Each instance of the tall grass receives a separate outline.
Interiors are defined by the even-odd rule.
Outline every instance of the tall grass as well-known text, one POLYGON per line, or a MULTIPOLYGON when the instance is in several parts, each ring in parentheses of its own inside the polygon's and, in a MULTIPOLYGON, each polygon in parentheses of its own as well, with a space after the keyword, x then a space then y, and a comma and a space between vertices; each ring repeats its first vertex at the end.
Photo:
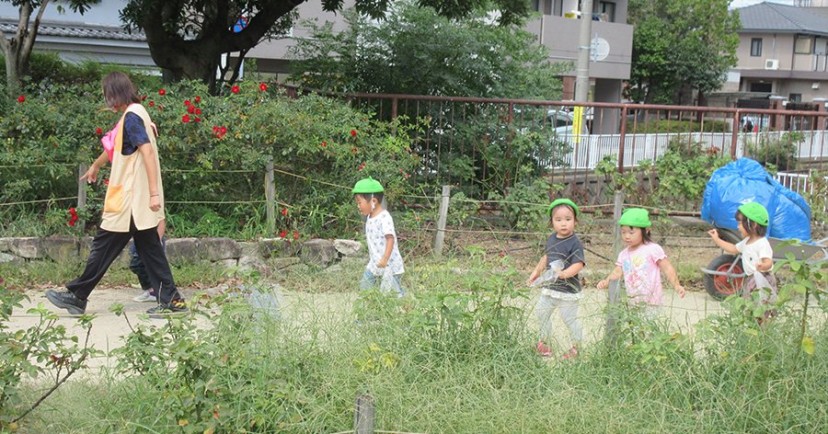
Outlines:
POLYGON ((26 432, 266 432, 317 433, 346 431, 352 427, 355 396, 369 392, 377 404, 376 428, 387 431, 473 433, 528 432, 620 433, 777 432, 823 432, 828 423, 828 378, 827 335, 821 321, 812 321, 807 330, 816 343, 813 356, 799 350, 799 304, 791 302, 774 321, 760 326, 735 309, 703 321, 692 336, 676 332, 662 322, 624 312, 613 340, 591 344, 576 361, 542 359, 534 353, 525 310, 515 307, 514 272, 490 263, 465 264, 466 273, 457 273, 453 264, 425 267, 429 280, 411 279, 411 296, 400 299, 363 291, 352 307, 323 310, 317 305, 291 306, 278 319, 253 310, 240 296, 226 299, 205 328, 199 316, 166 322, 143 323, 116 354, 119 367, 71 385, 26 421, 26 432))

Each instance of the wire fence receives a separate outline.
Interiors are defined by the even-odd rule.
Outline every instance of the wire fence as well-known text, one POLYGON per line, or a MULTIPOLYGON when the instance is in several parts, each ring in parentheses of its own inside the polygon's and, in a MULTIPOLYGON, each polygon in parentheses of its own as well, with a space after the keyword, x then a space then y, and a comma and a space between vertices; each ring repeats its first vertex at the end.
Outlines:
MULTIPOLYGON (((684 157, 699 152, 734 158, 749 156, 779 170, 776 176, 784 185, 811 198, 824 198, 816 206, 824 215, 828 208, 824 199, 828 156, 825 129, 827 114, 822 106, 815 111, 697 107, 546 101, 362 94, 332 95, 369 112, 382 121, 406 118, 422 127, 412 131, 411 144, 422 162, 412 186, 427 185, 435 190, 432 195, 407 192, 397 195, 392 207, 433 212, 439 199, 439 185, 450 185, 467 196, 452 198, 452 203, 473 208, 482 219, 498 215, 505 208, 542 209, 546 201, 488 194, 488 187, 509 191, 520 166, 528 162, 536 167, 538 176, 550 182, 557 194, 574 198, 586 213, 602 214, 608 211, 619 182, 612 177, 636 172, 636 176, 626 181, 636 193, 628 199, 660 216, 698 216, 700 198, 656 198, 660 180, 657 175, 644 169, 673 151, 684 157)), ((196 209, 201 213, 232 214, 240 221, 260 220, 258 233, 278 233, 279 207, 290 211, 297 203, 282 193, 300 183, 348 192, 350 186, 332 182, 298 168, 278 167, 270 163, 256 167, 222 168, 202 164, 203 155, 193 153, 178 155, 173 150, 162 154, 166 161, 188 161, 192 163, 162 164, 167 203, 172 213, 196 209)), ((52 207, 85 207, 87 203, 100 205, 102 190, 72 183, 84 166, 74 162, 53 161, 46 164, 0 165, 0 176, 11 180, 10 172, 29 183, 28 201, 8 193, 26 188, 24 183, 6 183, 0 213, 14 215, 13 209, 45 214, 52 207)), ((312 215, 319 220, 358 223, 358 218, 343 218, 343 214, 315 208, 312 215)), ((521 226, 510 231, 535 235, 521 226)))

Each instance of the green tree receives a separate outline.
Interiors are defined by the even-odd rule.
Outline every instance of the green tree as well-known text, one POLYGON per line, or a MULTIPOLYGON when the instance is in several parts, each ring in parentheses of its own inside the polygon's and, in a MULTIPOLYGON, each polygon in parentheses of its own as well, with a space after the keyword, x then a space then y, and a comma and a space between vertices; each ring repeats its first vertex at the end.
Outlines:
POLYGON ((295 60, 291 63, 293 80, 311 88, 347 92, 400 93, 404 94, 551 99, 560 95, 560 79, 561 67, 549 64, 546 47, 537 43, 533 35, 516 26, 501 26, 490 24, 480 17, 455 21, 439 15, 432 9, 418 7, 413 1, 401 2, 383 21, 376 23, 353 11, 345 11, 347 29, 339 33, 333 33, 330 23, 320 26, 309 22, 313 37, 300 40, 290 53, 295 60))
MULTIPOLYGON (((397 3, 383 22, 372 21, 352 11, 346 11, 347 29, 335 34, 330 25, 316 26, 311 23, 312 37, 300 40, 292 54, 292 76, 295 81, 312 88, 344 92, 364 92, 550 100, 560 97, 561 85, 559 76, 568 65, 550 64, 546 49, 517 25, 503 26, 489 22, 482 13, 465 19, 450 19, 409 1, 397 3)), ((422 135, 430 139, 415 143, 415 151, 424 157, 424 167, 417 182, 456 183, 467 186, 465 193, 474 197, 485 197, 490 191, 506 197, 515 185, 534 181, 543 169, 542 157, 560 154, 561 143, 553 140, 554 130, 545 118, 548 107, 517 104, 510 110, 505 104, 459 103, 447 104, 400 104, 396 113, 412 120, 420 118, 428 130, 422 135), (436 150, 435 142, 452 143, 436 150)), ((382 118, 390 117, 390 104, 377 104, 369 108, 382 118)))
POLYGON ((19 8, 19 17, 17 29, 12 35, 0 34, 0 48, 5 58, 7 91, 10 96, 17 94, 21 85, 21 78, 28 72, 29 60, 44 12, 50 3, 56 3, 59 10, 67 6, 73 11, 83 14, 88 10, 90 5, 98 4, 101 0, 0 0, 19 8), (36 14, 33 21, 32 14, 36 14))
POLYGON ((739 41, 737 32, 740 27, 738 12, 727 10, 731 0, 631 0, 629 4, 630 23, 635 26, 633 42, 632 66, 628 98, 649 103, 681 103, 695 91, 699 92, 701 101, 706 94, 719 88, 724 81, 726 72, 737 63, 736 52, 739 41))
MULTIPOLYGON (((203 80, 214 90, 216 84, 215 73, 222 53, 240 52, 234 67, 236 72, 247 52, 262 40, 277 37, 290 27, 295 17, 295 9, 306 0, 130 0, 122 11, 122 19, 129 28, 139 28, 145 32, 152 57, 157 65, 165 70, 173 81, 184 78, 203 80), (247 18, 247 25, 240 32, 234 32, 232 27, 241 17, 247 18)), ((470 0, 459 2, 455 0, 418 0, 419 4, 435 8, 440 14, 451 17, 464 16, 479 8, 500 9, 500 20, 503 24, 516 22, 530 11, 527 0, 470 0)), ((388 0, 355 0, 355 8, 359 13, 375 18, 382 18, 392 2, 388 0)), ((324 11, 338 11, 342 9, 344 0, 320 0, 324 11)))

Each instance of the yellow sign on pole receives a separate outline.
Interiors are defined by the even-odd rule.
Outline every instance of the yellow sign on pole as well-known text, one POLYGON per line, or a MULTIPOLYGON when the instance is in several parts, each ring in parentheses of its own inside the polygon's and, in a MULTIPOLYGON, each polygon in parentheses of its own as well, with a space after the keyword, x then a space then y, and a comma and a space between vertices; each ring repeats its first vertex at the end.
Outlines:
POLYGON ((575 143, 579 143, 582 129, 584 106, 575 106, 573 113, 573 121, 572 125, 573 129, 573 138, 575 143))

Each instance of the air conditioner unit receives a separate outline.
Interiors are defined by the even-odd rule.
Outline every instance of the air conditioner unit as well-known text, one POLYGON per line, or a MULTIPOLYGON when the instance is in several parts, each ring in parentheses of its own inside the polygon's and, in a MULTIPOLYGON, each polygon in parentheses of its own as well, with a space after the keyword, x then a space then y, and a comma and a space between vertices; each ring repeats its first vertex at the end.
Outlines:
POLYGON ((779 66, 779 62, 778 59, 766 59, 765 62, 765 69, 768 70, 777 70, 779 66))

